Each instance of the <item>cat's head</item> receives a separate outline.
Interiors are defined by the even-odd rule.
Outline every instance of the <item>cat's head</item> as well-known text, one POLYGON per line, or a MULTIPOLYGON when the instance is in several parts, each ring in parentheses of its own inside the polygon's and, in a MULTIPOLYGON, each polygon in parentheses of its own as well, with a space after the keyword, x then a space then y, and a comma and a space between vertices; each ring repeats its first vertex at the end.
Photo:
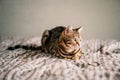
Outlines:
POLYGON ((81 42, 81 35, 82 27, 79 27, 74 29, 70 26, 67 26, 65 30, 63 31, 61 37, 60 35, 61 45, 63 45, 63 47, 68 51, 66 52, 70 52, 74 50, 74 49, 79 47, 81 42))

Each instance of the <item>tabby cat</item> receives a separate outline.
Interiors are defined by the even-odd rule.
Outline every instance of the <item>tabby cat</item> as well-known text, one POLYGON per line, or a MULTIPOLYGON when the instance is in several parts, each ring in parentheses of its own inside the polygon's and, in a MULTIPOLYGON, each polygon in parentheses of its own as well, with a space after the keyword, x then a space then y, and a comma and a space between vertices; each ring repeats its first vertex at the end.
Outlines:
POLYGON ((49 53, 62 58, 77 60, 80 59, 80 58, 82 54, 82 52, 80 48, 81 40, 81 33, 82 27, 79 27, 74 29, 73 30, 71 26, 66 27, 62 26, 58 26, 50 30, 45 30, 42 35, 41 43, 42 45, 42 49, 46 52, 44 53, 49 53))
POLYGON ((56 56, 63 58, 77 60, 81 57, 82 53, 81 48, 80 50, 81 42, 81 33, 82 27, 79 27, 74 29, 73 30, 71 26, 66 27, 62 26, 58 26, 50 30, 45 30, 42 35, 41 44, 41 46, 30 45, 26 45, 18 44, 14 46, 10 46, 6 49, 9 50, 14 50, 20 48, 27 50, 41 50, 42 52, 49 53, 56 56))

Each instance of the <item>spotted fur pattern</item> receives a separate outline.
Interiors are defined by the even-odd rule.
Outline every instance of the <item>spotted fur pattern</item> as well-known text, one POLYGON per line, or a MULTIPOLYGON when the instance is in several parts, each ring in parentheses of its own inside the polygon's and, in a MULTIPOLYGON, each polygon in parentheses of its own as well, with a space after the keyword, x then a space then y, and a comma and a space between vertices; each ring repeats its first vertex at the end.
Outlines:
POLYGON ((81 38, 81 33, 82 27, 79 27, 74 29, 70 26, 66 27, 62 26, 58 26, 50 30, 45 30, 43 33, 41 41, 42 47, 43 50, 47 53, 49 53, 62 58, 77 60, 81 57, 82 53, 81 48, 80 50, 81 38))

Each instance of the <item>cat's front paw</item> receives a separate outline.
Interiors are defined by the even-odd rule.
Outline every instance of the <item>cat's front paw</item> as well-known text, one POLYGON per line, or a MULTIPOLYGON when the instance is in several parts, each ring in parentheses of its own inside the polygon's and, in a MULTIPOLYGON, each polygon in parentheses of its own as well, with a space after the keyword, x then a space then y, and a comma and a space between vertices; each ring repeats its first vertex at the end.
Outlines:
POLYGON ((74 60, 79 60, 81 57, 83 53, 77 53, 71 58, 74 60))

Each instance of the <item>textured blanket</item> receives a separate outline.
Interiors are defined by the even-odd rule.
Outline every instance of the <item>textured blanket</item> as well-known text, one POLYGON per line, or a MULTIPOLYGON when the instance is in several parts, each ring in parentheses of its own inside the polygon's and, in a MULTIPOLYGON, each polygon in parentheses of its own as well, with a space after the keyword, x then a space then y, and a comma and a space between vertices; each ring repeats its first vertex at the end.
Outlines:
POLYGON ((84 53, 80 59, 76 61, 69 59, 60 59, 52 55, 43 53, 42 54, 40 50, 28 50, 20 48, 13 50, 6 50, 9 46, 22 45, 29 45, 40 46, 40 38, 38 37, 21 38, 19 37, 0 37, 0 80, 120 80, 120 41, 118 40, 83 40, 82 45, 81 43, 82 47, 81 47, 84 53))

